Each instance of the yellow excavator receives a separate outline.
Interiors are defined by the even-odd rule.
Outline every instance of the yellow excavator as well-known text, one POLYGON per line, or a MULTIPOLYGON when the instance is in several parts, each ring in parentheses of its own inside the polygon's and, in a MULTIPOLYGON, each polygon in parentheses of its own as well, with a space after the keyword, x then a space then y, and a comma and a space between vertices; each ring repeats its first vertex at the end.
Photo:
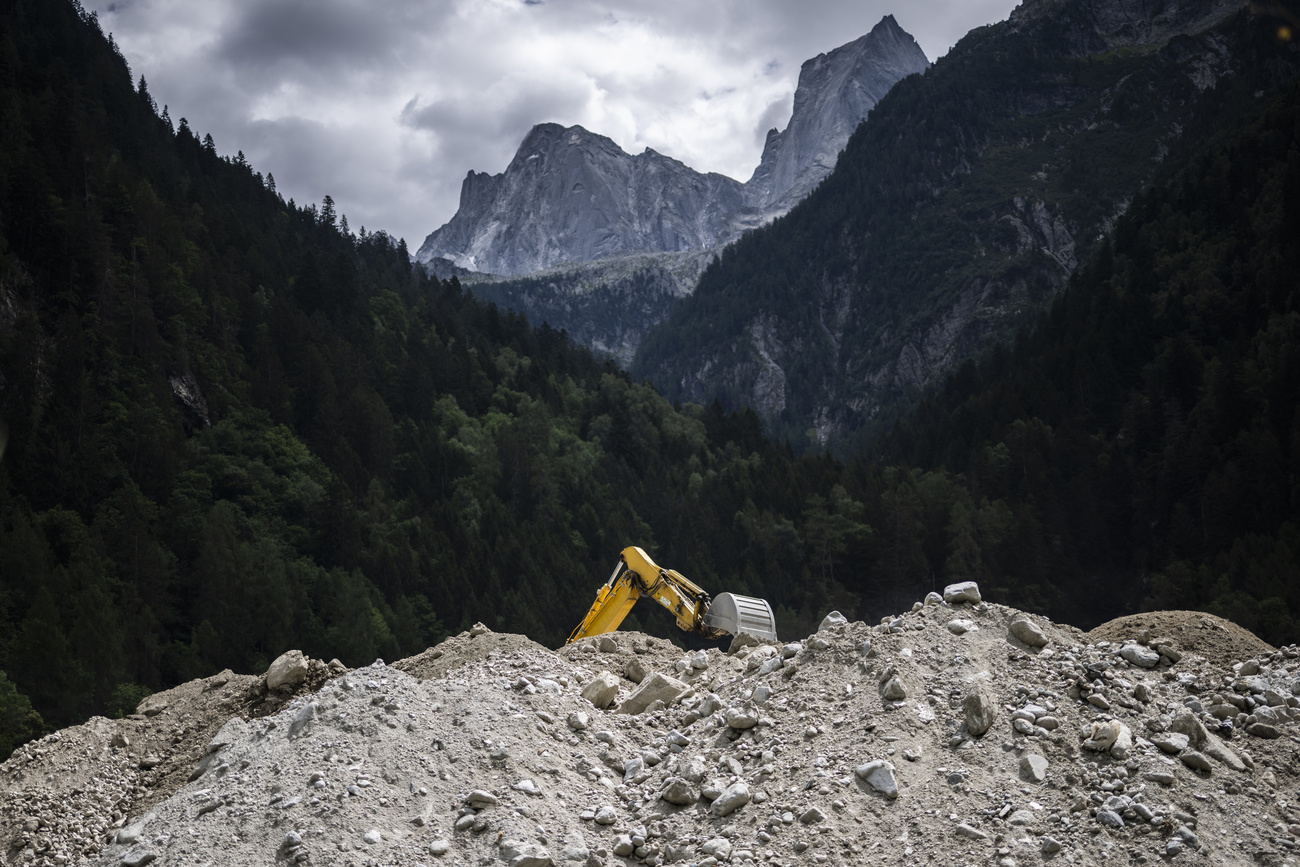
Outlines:
POLYGON ((660 568, 640 547, 630 546, 623 550, 611 576, 599 589, 595 600, 586 616, 567 641, 571 644, 583 638, 616 631, 641 595, 649 595, 674 614, 678 626, 683 630, 696 632, 708 638, 745 633, 761 639, 776 640, 775 620, 770 604, 764 599, 724 593, 712 600, 705 591, 675 570, 660 568))

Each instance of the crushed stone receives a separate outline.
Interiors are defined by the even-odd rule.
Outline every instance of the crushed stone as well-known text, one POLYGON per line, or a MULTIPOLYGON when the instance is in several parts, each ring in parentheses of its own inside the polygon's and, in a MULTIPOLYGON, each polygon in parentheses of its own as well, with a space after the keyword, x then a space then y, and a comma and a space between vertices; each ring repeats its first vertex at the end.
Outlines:
POLYGON ((630 632, 596 637, 552 651, 525 639, 476 627, 408 660, 349 671, 309 660, 312 676, 292 695, 272 696, 261 679, 221 674, 151 698, 128 720, 97 719, 26 745, 0 768, 0 860, 23 865, 241 864, 396 865, 599 865, 1035 864, 1298 864, 1299 856, 1300 648, 1252 648, 1250 655, 1228 660, 1205 650, 1199 628, 1178 630, 1180 617, 1106 624, 1105 638, 988 602, 934 600, 880 624, 834 623, 799 642, 736 642, 733 650, 683 651, 665 640, 630 632), (643 683, 680 682, 637 714, 617 712, 643 683), (617 697, 598 709, 581 693, 604 674, 617 678, 617 697), (968 729, 970 695, 979 698, 979 736, 968 729), (1017 618, 1029 618, 1035 630, 1010 626, 1017 618), (953 632, 954 619, 975 627, 953 632))

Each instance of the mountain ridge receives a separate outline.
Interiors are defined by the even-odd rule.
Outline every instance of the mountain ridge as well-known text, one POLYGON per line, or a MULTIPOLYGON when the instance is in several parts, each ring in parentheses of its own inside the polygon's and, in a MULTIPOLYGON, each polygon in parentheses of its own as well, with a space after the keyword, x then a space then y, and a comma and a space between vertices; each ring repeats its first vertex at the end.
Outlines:
POLYGON ((857 40, 805 61, 801 68, 791 118, 784 131, 769 130, 760 162, 746 184, 747 203, 761 211, 766 221, 785 213, 828 175, 852 133, 895 82, 913 73, 922 72, 931 65, 911 35, 903 30, 892 15, 886 15, 873 29, 857 40))
POLYGON ((633 369, 675 399, 754 407, 773 433, 804 446, 841 448, 846 453, 867 443, 957 363, 1009 335, 1021 315, 1053 295, 1162 166, 1194 143, 1184 131, 1229 123, 1246 100, 1276 89, 1295 69, 1294 53, 1255 17, 1221 19, 1222 11, 1244 3, 1175 3, 1189 18, 1163 21, 1158 47, 1121 33, 1100 1, 1082 9, 1045 0, 1024 6, 1013 19, 972 32, 923 76, 901 81, 855 134, 833 174, 784 218, 737 241, 701 279, 700 288, 642 340, 633 369), (1222 23, 1193 37, 1180 33, 1206 20, 1222 23), (1079 54, 1079 47, 1104 49, 1102 54, 1079 54), (1142 48, 1113 50, 1111 41, 1142 48))
POLYGON ((556 266, 639 252, 682 252, 716 247, 782 214, 829 173, 839 152, 868 111, 898 79, 929 67, 922 49, 888 15, 865 36, 802 64, 790 122, 784 132, 769 132, 760 163, 746 184, 716 173, 702 173, 649 148, 633 157, 608 138, 579 127, 540 122, 527 133, 507 168, 497 176, 471 170, 463 181, 459 208, 451 220, 428 235, 414 257, 421 262, 443 257, 462 267, 504 276, 525 276, 556 266))

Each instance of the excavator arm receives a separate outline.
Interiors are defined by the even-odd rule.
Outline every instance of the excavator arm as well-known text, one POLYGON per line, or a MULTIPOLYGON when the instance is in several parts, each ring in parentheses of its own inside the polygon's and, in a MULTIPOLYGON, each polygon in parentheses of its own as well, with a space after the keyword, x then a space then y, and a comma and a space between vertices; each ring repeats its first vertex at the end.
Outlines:
POLYGON ((673 613, 679 628, 713 638, 745 631, 760 637, 776 639, 775 624, 770 605, 764 600, 724 593, 714 603, 704 590, 676 571, 660 568, 640 547, 630 546, 623 551, 608 581, 599 588, 596 599, 583 620, 570 636, 568 644, 583 638, 616 630, 642 595, 649 595, 673 613))

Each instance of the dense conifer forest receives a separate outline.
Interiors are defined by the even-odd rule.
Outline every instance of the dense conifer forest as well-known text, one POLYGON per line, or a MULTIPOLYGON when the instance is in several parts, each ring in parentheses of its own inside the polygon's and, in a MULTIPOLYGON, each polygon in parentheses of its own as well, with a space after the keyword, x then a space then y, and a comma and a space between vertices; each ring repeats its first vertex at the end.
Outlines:
MULTIPOLYGON (((954 580, 979 580, 986 596, 1084 626, 1145 606, 1207 607, 1276 642, 1296 640, 1300 587, 1297 254, 1300 220, 1300 91, 1260 106, 1248 128, 1207 145, 1182 172, 1144 196, 1051 310, 1012 345, 964 368, 876 449, 847 463, 768 440, 755 414, 689 404, 678 407, 550 328, 536 328, 412 267, 404 245, 381 231, 351 230, 329 199, 306 207, 281 198, 272 179, 157 105, 91 17, 71 2, 17 0, 0 8, 0 415, 9 432, 0 470, 0 752, 49 728, 130 710, 144 693, 226 668, 255 673, 288 647, 355 665, 413 653, 478 620, 555 646, 569 634, 624 545, 637 544, 712 592, 735 591, 771 599, 783 637, 805 635, 830 608, 873 621, 954 580)), ((630 623, 676 639, 670 616, 643 602, 630 623)))

